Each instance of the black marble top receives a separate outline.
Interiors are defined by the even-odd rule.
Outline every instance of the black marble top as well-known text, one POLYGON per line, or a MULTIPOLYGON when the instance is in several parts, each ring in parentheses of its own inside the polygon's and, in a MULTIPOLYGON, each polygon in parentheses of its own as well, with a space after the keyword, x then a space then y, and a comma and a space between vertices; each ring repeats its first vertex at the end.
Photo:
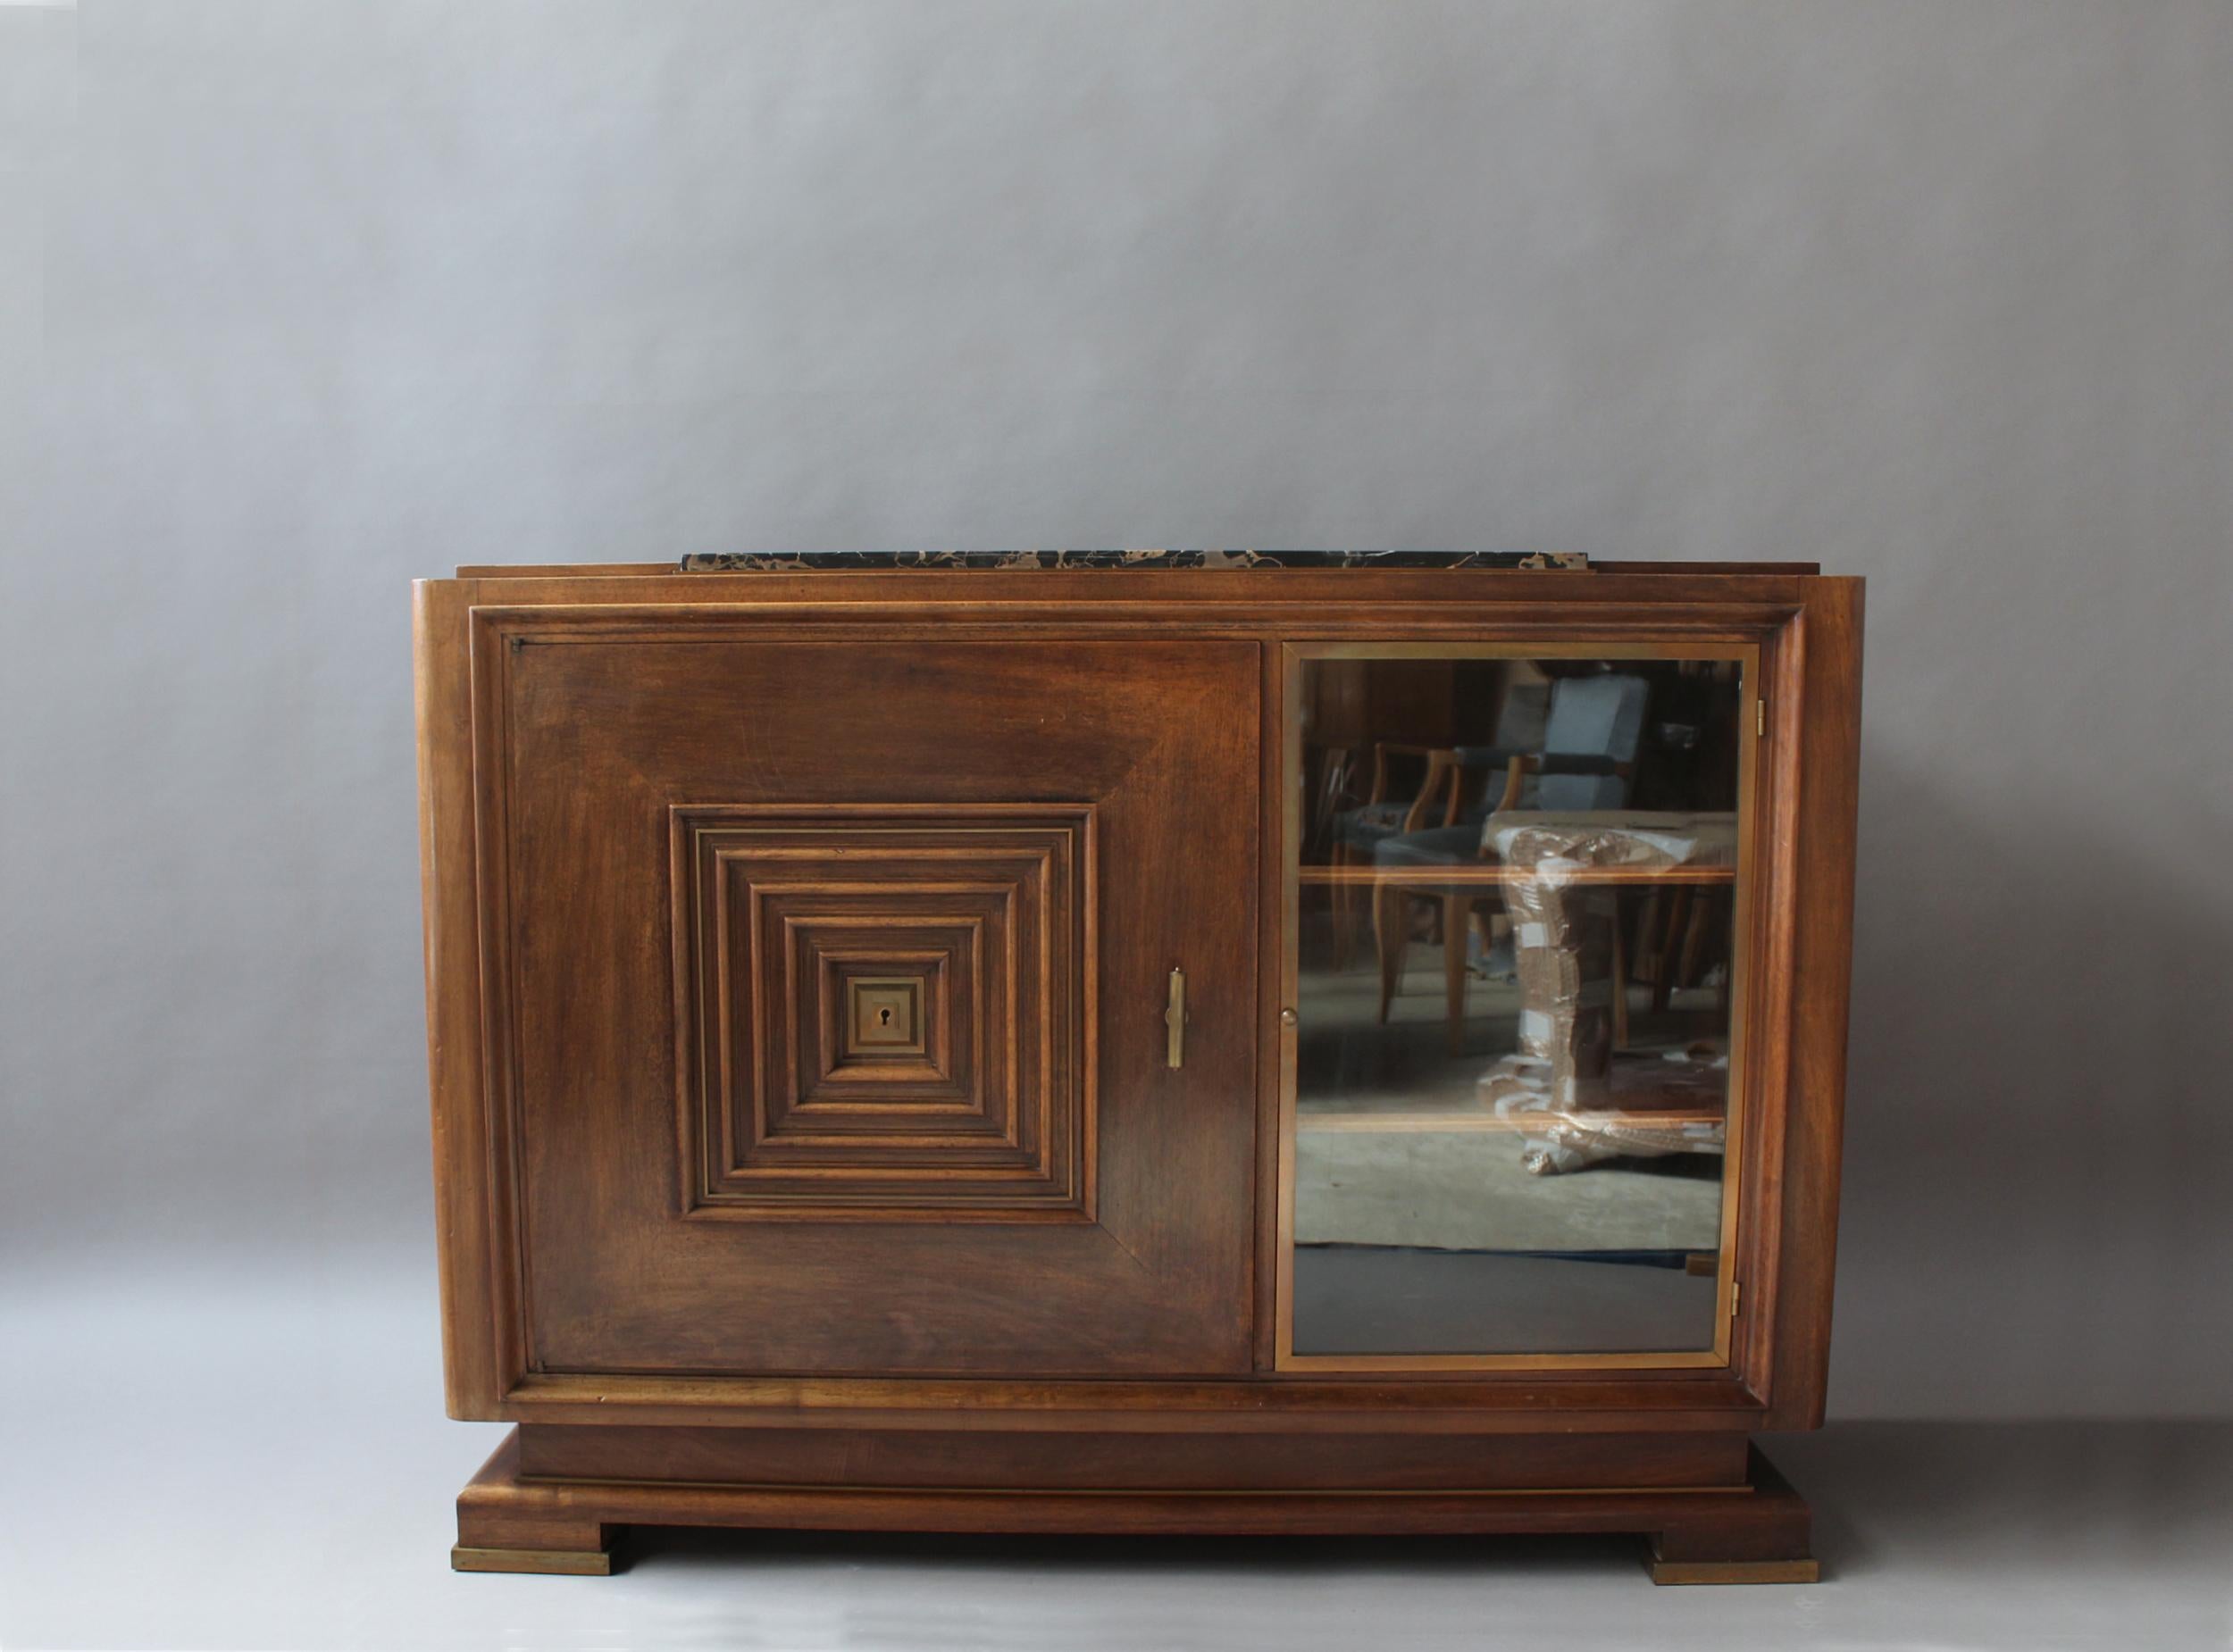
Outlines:
POLYGON ((1589 564, 1585 554, 1390 550, 1071 549, 1060 550, 831 551, 787 554, 713 553, 685 555, 680 563, 683 572, 791 572, 835 569, 950 568, 998 570, 1135 568, 1211 569, 1370 567, 1427 568, 1585 569, 1589 564))

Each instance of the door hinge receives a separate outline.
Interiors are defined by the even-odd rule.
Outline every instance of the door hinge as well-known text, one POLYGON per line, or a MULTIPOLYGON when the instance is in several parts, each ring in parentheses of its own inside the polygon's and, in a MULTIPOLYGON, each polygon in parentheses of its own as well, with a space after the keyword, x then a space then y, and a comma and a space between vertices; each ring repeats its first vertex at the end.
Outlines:
POLYGON ((1766 700, 1762 698, 1756 701, 1756 737, 1764 737, 1766 730, 1766 700))
POLYGON ((1742 1292, 1742 1281, 1732 1280, 1729 1314, 1732 1319, 1737 1318, 1740 1311, 1742 1292))
POLYGON ((1167 1065, 1175 1070, 1183 1067, 1184 1029, 1187 1020, 1185 976, 1181 969, 1173 967, 1167 979, 1167 1006, 1164 1016, 1167 1030, 1167 1065))

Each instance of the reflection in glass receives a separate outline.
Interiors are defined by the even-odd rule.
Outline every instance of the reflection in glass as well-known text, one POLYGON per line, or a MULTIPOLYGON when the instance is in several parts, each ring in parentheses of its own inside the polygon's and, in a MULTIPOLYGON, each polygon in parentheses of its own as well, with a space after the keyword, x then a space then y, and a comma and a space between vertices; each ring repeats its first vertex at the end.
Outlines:
POLYGON ((1696 1352, 1715 1347, 1722 1244, 1737 855, 1742 681, 1736 661, 1313 657, 1302 661, 1300 809, 1292 1339, 1296 1356, 1696 1352))

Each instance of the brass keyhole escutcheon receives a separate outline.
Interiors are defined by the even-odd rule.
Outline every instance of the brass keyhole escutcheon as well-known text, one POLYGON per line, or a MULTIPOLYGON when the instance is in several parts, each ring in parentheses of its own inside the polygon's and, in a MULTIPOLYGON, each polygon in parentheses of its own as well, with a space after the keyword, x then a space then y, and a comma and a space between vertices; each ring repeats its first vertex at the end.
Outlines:
POLYGON ((922 1054, 925 1048, 925 980, 917 976, 862 976, 850 977, 845 983, 842 1054, 856 1057, 875 1059, 922 1054))

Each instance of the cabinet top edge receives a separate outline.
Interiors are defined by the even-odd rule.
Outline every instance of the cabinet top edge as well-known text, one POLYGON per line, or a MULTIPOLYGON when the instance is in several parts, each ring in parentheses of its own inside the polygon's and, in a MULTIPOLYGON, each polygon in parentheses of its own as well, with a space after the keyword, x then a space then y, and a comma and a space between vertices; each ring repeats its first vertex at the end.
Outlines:
POLYGON ((457 579, 663 578, 682 575, 811 575, 838 578, 929 572, 1073 574, 1082 572, 1296 573, 1336 571, 1518 574, 1786 578, 1819 575, 1822 568, 1815 562, 1593 561, 1583 554, 1385 550, 1175 550, 874 551, 696 555, 660 563, 469 563, 456 567, 457 579))

